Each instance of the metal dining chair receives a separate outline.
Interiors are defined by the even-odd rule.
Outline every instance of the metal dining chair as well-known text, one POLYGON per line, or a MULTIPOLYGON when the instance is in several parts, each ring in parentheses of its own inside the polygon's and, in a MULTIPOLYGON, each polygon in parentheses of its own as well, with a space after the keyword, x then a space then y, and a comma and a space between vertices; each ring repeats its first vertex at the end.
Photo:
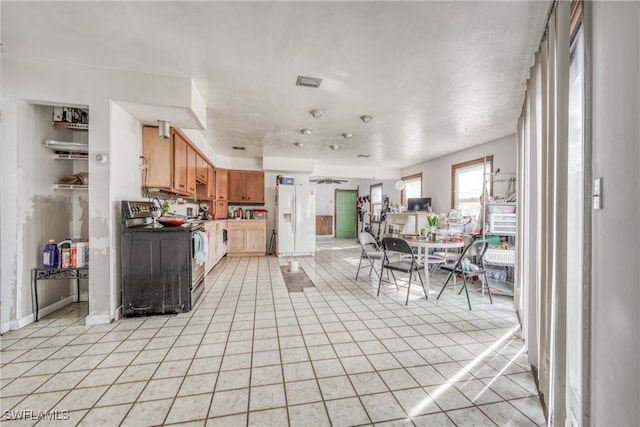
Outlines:
POLYGON ((356 281, 358 278, 359 272, 362 267, 362 263, 363 259, 367 259, 370 264, 369 276, 373 270, 380 279, 380 275, 375 267, 374 262, 376 260, 382 260, 384 257, 384 253, 376 241, 373 235, 368 232, 362 232, 358 234, 358 240, 362 248, 362 251, 356 275, 356 281))
POLYGON ((462 287, 458 293, 458 296, 464 289, 468 302, 469 310, 471 310, 470 300, 467 288, 467 279, 478 276, 482 276, 482 287, 488 290, 490 302, 493 303, 491 293, 486 278, 486 272, 483 259, 485 253, 489 245, 486 240, 476 240, 464 249, 454 264, 442 264, 440 270, 450 271, 436 299, 438 301, 452 276, 457 275, 462 276, 463 282, 462 287), (468 260, 468 263, 464 260, 468 260))
POLYGON ((424 285, 424 281, 420 275, 420 270, 424 268, 423 264, 418 263, 416 256, 412 249, 405 240, 397 238, 385 237, 382 241, 384 255, 381 274, 379 278, 378 295, 380 294, 382 279, 382 273, 385 269, 391 272, 396 286, 398 286, 394 271, 406 272, 409 276, 407 294, 405 305, 408 305, 413 273, 417 274, 422 286, 426 298, 428 299, 428 295, 424 285))

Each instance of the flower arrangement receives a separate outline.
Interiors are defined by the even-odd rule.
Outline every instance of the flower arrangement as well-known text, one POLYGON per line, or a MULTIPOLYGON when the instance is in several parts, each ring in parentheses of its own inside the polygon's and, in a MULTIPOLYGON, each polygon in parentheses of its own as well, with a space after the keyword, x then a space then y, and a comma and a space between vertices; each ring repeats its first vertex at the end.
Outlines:
POLYGON ((437 237, 437 226, 439 218, 437 214, 432 214, 427 217, 427 223, 429 227, 429 231, 431 234, 431 239, 432 241, 436 241, 437 237))

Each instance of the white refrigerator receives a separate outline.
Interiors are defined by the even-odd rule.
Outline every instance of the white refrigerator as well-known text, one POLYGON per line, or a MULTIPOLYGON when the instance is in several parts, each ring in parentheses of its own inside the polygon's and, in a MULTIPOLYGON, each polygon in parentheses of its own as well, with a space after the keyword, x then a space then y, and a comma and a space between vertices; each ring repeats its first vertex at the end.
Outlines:
POLYGON ((276 198, 276 228, 277 242, 276 251, 278 256, 303 255, 315 255, 315 217, 316 213, 315 200, 315 189, 308 185, 277 185, 276 198))

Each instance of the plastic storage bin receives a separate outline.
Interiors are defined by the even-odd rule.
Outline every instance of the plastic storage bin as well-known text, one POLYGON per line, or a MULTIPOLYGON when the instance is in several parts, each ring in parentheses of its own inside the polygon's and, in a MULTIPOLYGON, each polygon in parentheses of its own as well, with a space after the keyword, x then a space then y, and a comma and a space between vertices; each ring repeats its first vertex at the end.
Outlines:
POLYGON ((278 176, 278 184, 281 185, 294 185, 294 178, 292 177, 278 176))

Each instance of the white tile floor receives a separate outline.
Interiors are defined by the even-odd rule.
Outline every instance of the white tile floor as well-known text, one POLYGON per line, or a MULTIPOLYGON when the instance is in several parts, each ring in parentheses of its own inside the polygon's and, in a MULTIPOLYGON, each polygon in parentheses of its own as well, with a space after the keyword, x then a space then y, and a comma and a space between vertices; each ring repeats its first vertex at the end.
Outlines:
POLYGON ((3 420, 14 419, 9 425, 119 425, 138 426, 172 424, 203 426, 287 426, 409 425, 426 426, 465 425, 543 425, 545 420, 524 351, 511 298, 495 296, 493 305, 477 291, 471 293, 473 311, 468 311, 465 297, 447 290, 439 302, 434 301, 439 289, 436 276, 428 302, 415 288, 408 306, 404 305, 407 290, 387 284, 376 298, 376 283, 364 274, 354 281, 360 250, 352 240, 322 240, 315 257, 297 258, 315 286, 300 293, 288 293, 279 267, 287 262, 274 257, 226 258, 207 276, 205 293, 194 311, 180 315, 122 319, 108 325, 84 326, 86 304, 74 304, 20 330, 1 336, 0 398, 3 420), (49 416, 67 420, 50 421, 49 416))

